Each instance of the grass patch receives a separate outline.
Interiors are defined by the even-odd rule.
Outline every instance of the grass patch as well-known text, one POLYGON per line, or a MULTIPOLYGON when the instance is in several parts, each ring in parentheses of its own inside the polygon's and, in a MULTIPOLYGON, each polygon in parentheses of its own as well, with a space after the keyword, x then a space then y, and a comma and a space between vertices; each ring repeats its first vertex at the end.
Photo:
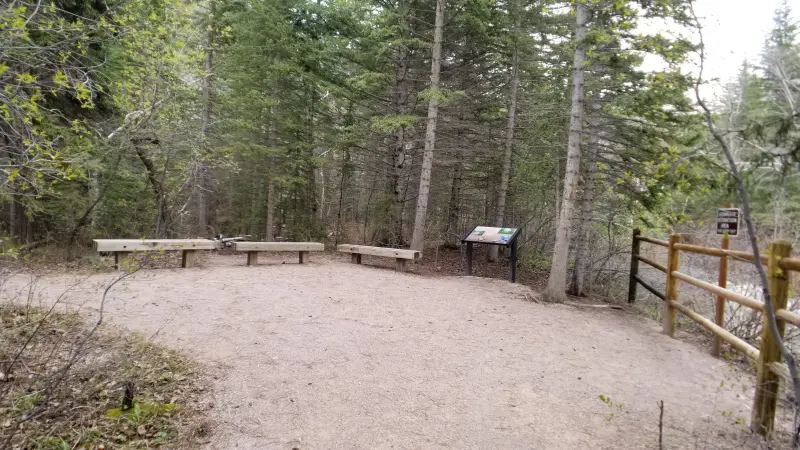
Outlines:
POLYGON ((7 304, 0 306, 0 448, 49 449, 127 449, 161 447, 194 448, 207 438, 209 426, 199 405, 207 380, 199 366, 178 352, 152 343, 141 336, 112 326, 103 325, 93 335, 80 315, 72 313, 49 313, 42 309, 7 304))

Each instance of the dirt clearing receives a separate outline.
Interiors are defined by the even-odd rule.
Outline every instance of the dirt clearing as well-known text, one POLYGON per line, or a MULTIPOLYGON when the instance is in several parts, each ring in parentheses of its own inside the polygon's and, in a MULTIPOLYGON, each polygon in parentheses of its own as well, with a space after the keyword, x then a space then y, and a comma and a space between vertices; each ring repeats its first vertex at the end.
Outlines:
MULTIPOLYGON (((271 256, 256 267, 245 267, 242 257, 212 257, 206 268, 141 271, 110 292, 106 313, 112 322, 138 330, 203 361, 218 378, 207 402, 216 425, 209 446, 218 449, 440 448, 633 449, 658 447, 658 401, 665 400, 665 448, 727 448, 726 443, 743 438, 737 421, 749 422, 752 377, 686 343, 663 336, 656 324, 626 312, 534 303, 524 300, 527 288, 504 281, 456 277, 432 279, 373 267, 319 260, 303 266, 284 254, 285 264, 271 256)), ((66 297, 69 304, 95 314, 102 287, 114 274, 88 276, 66 297)), ((76 280, 62 275, 39 280, 50 299, 76 280)))

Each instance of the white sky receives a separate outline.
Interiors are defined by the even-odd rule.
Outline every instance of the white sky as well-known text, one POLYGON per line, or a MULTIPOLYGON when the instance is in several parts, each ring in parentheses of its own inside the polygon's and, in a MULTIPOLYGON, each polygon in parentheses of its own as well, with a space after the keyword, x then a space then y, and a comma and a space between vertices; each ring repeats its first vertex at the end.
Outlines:
MULTIPOLYGON (((772 27, 772 19, 775 11, 781 4, 781 0, 696 0, 695 10, 703 25, 703 34, 706 50, 705 79, 719 78, 722 83, 736 76, 744 59, 755 62, 759 62, 759 57, 766 35, 772 27)), ((800 0, 795 0, 788 2, 793 9, 795 19, 800 12, 800 0)))

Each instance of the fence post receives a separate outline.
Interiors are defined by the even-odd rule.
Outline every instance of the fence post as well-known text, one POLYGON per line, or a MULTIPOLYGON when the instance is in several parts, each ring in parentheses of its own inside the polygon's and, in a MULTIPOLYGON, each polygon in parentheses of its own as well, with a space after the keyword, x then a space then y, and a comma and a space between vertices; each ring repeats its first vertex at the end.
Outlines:
MULTIPOLYGON (((751 419, 751 428, 760 434, 769 435, 773 430, 778 398, 779 377, 770 370, 770 364, 781 361, 782 356, 776 340, 770 330, 766 313, 762 315, 762 338, 759 359, 757 363, 757 379, 751 419)), ((773 311, 787 308, 789 289, 789 278, 788 271, 781 270, 779 263, 781 259, 791 257, 792 248, 790 243, 784 239, 770 243, 768 253, 768 271, 769 289, 773 311)), ((779 320, 777 324, 780 335, 784 336, 785 322, 779 320)))
POLYGON ((678 249, 674 248, 675 244, 680 243, 681 237, 679 234, 671 234, 669 240, 666 287, 662 321, 662 331, 670 337, 674 337, 675 328, 676 312, 675 308, 671 305, 670 301, 677 301, 678 279, 672 276, 672 272, 679 270, 679 260, 680 253, 678 249))
MULTIPOLYGON (((726 300, 723 296, 717 294, 715 305, 715 324, 721 327, 724 327, 724 316, 726 300)), ((718 285, 722 288, 727 288, 728 259, 727 256, 720 257, 718 285)), ((716 333, 713 337, 711 353, 714 356, 719 356, 721 347, 721 339, 716 333)), ((725 234, 722 239, 722 244, 721 248, 724 250, 729 250, 730 246, 730 239, 729 235, 725 234)))
POLYGON ((628 298, 628 303, 634 303, 636 298, 637 284, 635 277, 638 273, 638 258, 640 250, 640 242, 638 239, 641 233, 640 228, 633 229, 632 238, 630 272, 628 298))

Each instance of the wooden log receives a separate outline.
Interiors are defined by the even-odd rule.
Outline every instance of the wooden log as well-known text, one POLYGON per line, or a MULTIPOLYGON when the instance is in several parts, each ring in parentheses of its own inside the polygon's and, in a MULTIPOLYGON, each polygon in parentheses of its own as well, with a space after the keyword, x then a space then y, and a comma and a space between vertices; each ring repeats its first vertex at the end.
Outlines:
MULTIPOLYGON (((732 250, 724 250, 716 248, 706 247, 688 244, 678 244, 677 247, 679 250, 691 253, 701 254, 710 256, 725 257, 729 257, 745 261, 753 262, 754 256, 750 253, 732 250)), ((767 257, 763 255, 762 260, 763 263, 767 263, 767 257)))
POLYGON ((303 264, 309 261, 309 251, 300 251, 299 254, 299 264, 303 264))
POLYGON ((182 250, 182 268, 188 268, 192 267, 196 264, 197 250, 182 250))
POLYGON ((776 375, 781 378, 787 383, 792 383, 791 375, 788 368, 787 364, 783 363, 774 362, 769 365, 769 369, 776 375))
POLYGON ((642 262, 646 263, 654 268, 659 270, 665 273, 667 269, 666 266, 642 256, 638 256, 637 259, 642 262))
POLYGON ((631 257, 629 277, 628 303, 634 303, 636 298, 637 282, 636 278, 638 275, 638 268, 640 245, 639 239, 637 239, 641 233, 640 229, 637 228, 633 230, 632 237, 631 257))
POLYGON ((400 258, 412 260, 418 260, 421 256, 421 252, 414 250, 387 248, 382 247, 362 246, 358 245, 342 244, 337 247, 337 251, 349 253, 355 253, 359 254, 395 258, 400 258))
POLYGON ((646 289, 654 295, 663 301, 664 299, 665 301, 665 294, 658 291, 652 286, 637 275, 633 279, 640 284, 646 289))
POLYGON ((258 252, 256 251, 248 251, 247 254, 247 265, 249 266, 253 266, 258 264, 258 252))
POLYGON ((313 242, 233 242, 233 248, 235 252, 242 252, 255 251, 266 252, 270 251, 275 252, 301 252, 324 251, 324 244, 313 242))
POLYGON ((729 343, 736 349, 753 359, 759 359, 759 352, 757 349, 711 321, 693 311, 685 306, 680 304, 676 301, 671 301, 672 307, 681 312, 691 319, 710 331, 715 335, 719 336, 725 341, 729 343))
POLYGON ((361 264, 361 254, 353 253, 351 255, 351 262, 354 264, 361 264))
POLYGON ((129 256, 131 252, 123 251, 117 251, 119 252, 114 252, 115 262, 115 267, 117 270, 121 270, 122 268, 121 266, 123 261, 129 256))
POLYGON ((396 270, 399 272, 405 272, 406 270, 406 264, 407 260, 405 259, 400 258, 396 258, 396 270))
POLYGON ((668 247, 669 246, 669 242, 668 241, 651 238, 644 236, 638 236, 637 240, 645 242, 664 247, 668 247))
POLYGON ((796 271, 800 272, 800 259, 790 258, 782 259, 779 264, 782 269, 792 271, 796 271))
MULTIPOLYGON (((714 321, 717 326, 724 327, 724 318, 726 297, 718 293, 716 297, 715 306, 715 317, 714 321)), ((718 286, 723 289, 727 287, 728 260, 727 256, 720 257, 719 267, 718 286)), ((712 339, 712 343, 711 352, 712 356, 719 356, 721 348, 721 338, 715 334, 712 339)), ((728 251, 730 247, 730 238, 728 234, 722 236, 721 249, 724 251, 728 251)), ((726 208, 730 208, 730 205, 726 205, 726 208)))
MULTIPOLYGON (((751 418, 751 429, 760 434, 766 436, 771 434, 773 430, 778 401, 779 381, 780 377, 770 370, 770 364, 781 362, 782 354, 776 338, 772 333, 769 324, 767 314, 763 314, 761 347, 757 365, 757 378, 751 418)), ((791 257, 791 243, 784 240, 779 240, 769 244, 768 259, 768 266, 769 288, 772 306, 774 311, 786 309, 789 295, 789 280, 788 271, 784 270, 779 267, 781 259, 791 257)), ((785 321, 777 321, 777 327, 781 338, 784 334, 785 321)))
POLYGON ((795 313, 791 311, 784 309, 776 310, 776 315, 777 319, 790 323, 796 326, 800 326, 800 314, 795 313))
POLYGON ((662 321, 662 331, 670 337, 674 337, 676 313, 672 302, 677 302, 678 294, 678 280, 673 275, 679 268, 680 251, 676 247, 680 242, 681 238, 679 234, 672 234, 669 241, 668 252, 667 274, 665 298, 662 321))
POLYGON ((702 281, 680 272, 676 272, 672 274, 674 278, 684 281, 694 286, 715 294, 723 296, 723 297, 758 311, 763 311, 764 307, 763 303, 759 301, 742 295, 730 290, 724 289, 713 284, 702 281))
POLYGON ((215 245, 214 241, 205 239, 153 239, 149 240, 133 239, 94 239, 93 244, 94 250, 99 252, 132 251, 157 251, 182 250, 186 249, 201 250, 215 250, 215 245))

